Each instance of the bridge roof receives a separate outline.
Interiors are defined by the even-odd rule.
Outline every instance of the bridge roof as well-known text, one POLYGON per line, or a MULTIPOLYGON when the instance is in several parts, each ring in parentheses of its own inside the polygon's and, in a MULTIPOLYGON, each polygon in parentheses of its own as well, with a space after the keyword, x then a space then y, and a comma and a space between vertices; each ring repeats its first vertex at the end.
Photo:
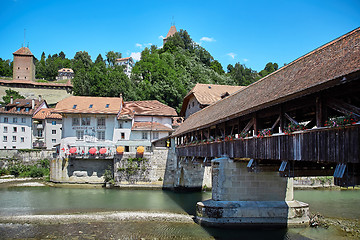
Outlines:
POLYGON ((344 76, 360 71, 360 27, 316 49, 254 83, 228 97, 221 100, 199 111, 192 115, 174 132, 173 136, 178 136, 185 133, 200 129, 260 110, 268 107, 322 90, 340 83, 344 76))

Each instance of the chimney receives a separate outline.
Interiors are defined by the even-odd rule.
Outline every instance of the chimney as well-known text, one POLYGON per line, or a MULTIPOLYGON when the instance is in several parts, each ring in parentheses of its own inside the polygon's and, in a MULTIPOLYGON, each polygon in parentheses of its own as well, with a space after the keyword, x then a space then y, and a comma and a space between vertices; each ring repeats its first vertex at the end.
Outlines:
POLYGON ((13 96, 10 96, 10 103, 13 104, 13 96))
POLYGON ((41 102, 42 98, 42 96, 40 95, 38 95, 39 102, 41 102))
POLYGON ((36 100, 32 99, 32 109, 36 108, 35 107, 35 101, 36 100))

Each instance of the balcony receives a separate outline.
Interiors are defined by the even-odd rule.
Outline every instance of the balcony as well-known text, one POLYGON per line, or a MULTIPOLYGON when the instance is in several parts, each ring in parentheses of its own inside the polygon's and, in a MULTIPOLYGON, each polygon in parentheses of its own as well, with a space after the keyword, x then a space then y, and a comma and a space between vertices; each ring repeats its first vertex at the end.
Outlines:
POLYGON ((219 157, 222 155, 227 155, 231 158, 243 158, 262 159, 286 161, 289 160, 304 161, 340 163, 345 161, 349 163, 359 163, 360 124, 336 128, 318 128, 299 132, 295 132, 290 135, 280 134, 276 134, 262 138, 258 137, 250 137, 242 139, 238 139, 227 141, 222 141, 207 143, 190 144, 183 146, 177 146, 176 151, 178 156, 189 157, 219 157))
POLYGON ((41 141, 36 141, 34 142, 33 143, 33 148, 46 148, 46 146, 45 142, 41 141))

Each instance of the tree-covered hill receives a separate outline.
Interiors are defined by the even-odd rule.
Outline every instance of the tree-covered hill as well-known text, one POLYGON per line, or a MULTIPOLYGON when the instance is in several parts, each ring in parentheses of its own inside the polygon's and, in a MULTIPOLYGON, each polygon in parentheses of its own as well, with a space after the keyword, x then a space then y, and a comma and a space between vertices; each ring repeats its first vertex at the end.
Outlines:
MULTIPOLYGON (((158 100, 174 108, 179 112, 184 96, 197 83, 221 84, 230 85, 248 85, 278 69, 278 64, 269 62, 260 73, 239 63, 234 65, 228 64, 226 73, 218 61, 204 48, 193 41, 187 31, 181 30, 168 39, 161 49, 154 45, 149 48, 145 48, 141 53, 141 60, 135 63, 130 80, 125 74, 122 66, 115 65, 115 58, 121 58, 121 53, 112 51, 107 52, 105 60, 100 53, 94 62, 86 51, 78 51, 73 59, 68 59, 62 51, 58 54, 46 56, 43 51, 40 60, 36 60, 36 79, 55 80, 60 68, 70 68, 74 70, 75 76, 72 81, 74 95, 116 97, 122 93, 126 101, 133 100, 158 100)), ((12 61, 0 59, 0 76, 12 76, 12 61)))

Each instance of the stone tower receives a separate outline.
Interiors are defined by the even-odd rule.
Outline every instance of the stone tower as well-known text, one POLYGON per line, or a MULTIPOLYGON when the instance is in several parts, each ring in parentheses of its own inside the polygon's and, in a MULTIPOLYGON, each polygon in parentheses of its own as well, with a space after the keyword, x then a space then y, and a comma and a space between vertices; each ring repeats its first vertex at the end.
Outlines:
POLYGON ((176 25, 172 25, 167 35, 163 40, 163 45, 166 43, 167 39, 168 38, 173 36, 177 31, 176 27, 174 26, 176 25))
POLYGON ((35 79, 35 67, 34 56, 31 52, 28 47, 23 47, 13 53, 14 58, 13 61, 13 80, 25 80, 34 81, 35 79))

